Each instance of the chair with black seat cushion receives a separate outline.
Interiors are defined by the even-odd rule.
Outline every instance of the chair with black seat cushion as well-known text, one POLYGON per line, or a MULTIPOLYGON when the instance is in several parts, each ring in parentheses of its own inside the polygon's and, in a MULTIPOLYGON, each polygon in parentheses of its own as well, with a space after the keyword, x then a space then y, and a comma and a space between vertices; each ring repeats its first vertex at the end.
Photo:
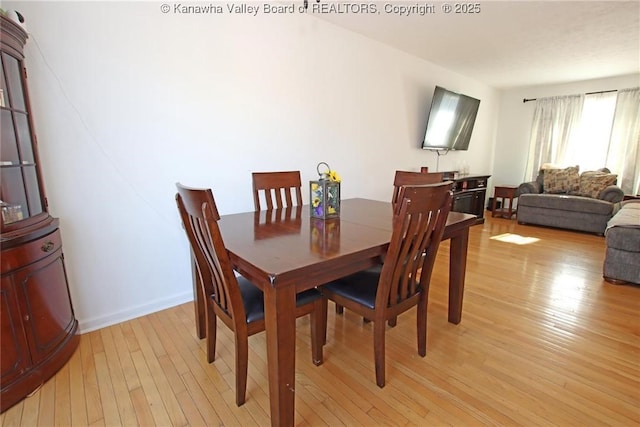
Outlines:
POLYGON ((420 186, 404 186, 401 196, 400 206, 394 214, 392 237, 382 267, 362 271, 323 285, 323 294, 332 301, 353 311, 374 323, 374 354, 377 385, 383 388, 385 384, 385 322, 417 305, 417 332, 418 352, 423 358, 426 354, 426 328, 429 285, 436 255, 442 236, 451 204, 453 182, 449 182, 420 186))
MULTIPOLYGON (((394 188, 391 201, 394 207, 394 210, 399 208, 398 200, 401 200, 401 193, 403 186, 412 185, 422 185, 439 183, 443 182, 443 173, 416 172, 396 170, 394 178, 394 188)), ((339 304, 336 303, 335 310, 337 314, 343 314, 343 307, 339 304)), ((396 320, 397 319, 393 318, 389 320, 389 326, 396 326, 396 320)), ((380 265, 372 268, 373 271, 377 270, 379 273, 380 265)), ((364 318, 364 322, 367 323, 371 320, 364 318)))
POLYGON ((261 193, 266 205, 267 210, 283 208, 302 205, 301 180, 299 171, 283 171, 279 172, 252 172, 252 178, 254 201, 255 211, 261 211, 261 193))
MULTIPOLYGON (((234 332, 235 348, 236 390, 236 403, 239 407, 245 402, 248 366, 248 337, 265 329, 263 292, 244 277, 235 275, 218 224, 219 216, 212 191, 208 189, 189 188, 177 183, 176 201, 195 261, 203 293, 206 297, 206 322, 207 358, 209 363, 213 362, 215 357, 217 317, 234 332)), ((322 347, 324 343, 326 327, 326 302, 317 288, 298 293, 296 303, 296 317, 310 314, 312 353, 312 357, 314 365, 320 365, 323 360, 322 347)))

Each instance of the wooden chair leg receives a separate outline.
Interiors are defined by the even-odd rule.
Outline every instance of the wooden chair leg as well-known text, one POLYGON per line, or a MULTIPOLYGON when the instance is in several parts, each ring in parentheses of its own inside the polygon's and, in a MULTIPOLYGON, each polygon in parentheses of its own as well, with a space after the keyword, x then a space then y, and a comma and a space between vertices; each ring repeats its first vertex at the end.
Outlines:
POLYGON ((208 363, 212 363, 215 359, 216 344, 217 334, 217 318, 215 313, 207 313, 205 317, 206 317, 206 332, 207 354, 207 359, 208 363))
POLYGON ((421 298, 417 306, 417 315, 416 313, 417 323, 416 327, 417 331, 417 335, 418 353, 423 358, 426 354, 426 345, 427 323, 427 298, 421 298))
POLYGON ((235 341, 235 354, 236 358, 235 362, 236 366, 236 403, 238 407, 245 403, 248 371, 248 339, 245 335, 244 339, 238 336, 236 332, 235 341))
POLYGON ((374 322, 374 357, 375 365, 376 383, 382 389, 385 385, 385 322, 383 321, 374 322))
POLYGON ((394 317, 388 320, 388 325, 391 327, 395 327, 397 324, 397 316, 394 317))
POLYGON ((327 299, 323 297, 321 301, 322 301, 322 307, 321 311, 323 318, 321 323, 322 327, 322 342, 324 346, 327 342, 327 329, 328 307, 328 301, 327 299))

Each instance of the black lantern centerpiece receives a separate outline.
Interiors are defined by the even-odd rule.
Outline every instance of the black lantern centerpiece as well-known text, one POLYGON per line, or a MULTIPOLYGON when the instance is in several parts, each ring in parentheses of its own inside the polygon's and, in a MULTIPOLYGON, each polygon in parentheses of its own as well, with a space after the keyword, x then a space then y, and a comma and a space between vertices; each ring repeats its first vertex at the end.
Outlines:
POLYGON ((330 166, 324 162, 320 162, 317 166, 317 171, 320 179, 314 181, 310 181, 310 211, 311 217, 323 219, 336 218, 340 216, 340 177, 336 172, 331 170, 330 166), (321 172, 323 165, 326 169, 321 172))

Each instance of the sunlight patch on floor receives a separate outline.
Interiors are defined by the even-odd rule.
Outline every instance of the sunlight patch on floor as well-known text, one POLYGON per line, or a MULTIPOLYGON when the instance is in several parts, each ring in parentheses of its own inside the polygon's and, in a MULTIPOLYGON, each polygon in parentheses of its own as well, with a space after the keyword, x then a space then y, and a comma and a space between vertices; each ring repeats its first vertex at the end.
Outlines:
POLYGON ((500 235, 494 236, 489 239, 493 240, 497 240, 506 243, 510 243, 514 244, 521 245, 531 244, 539 241, 540 239, 532 237, 527 237, 516 234, 510 233, 505 233, 500 235))
POLYGON ((557 275, 553 281, 549 298, 550 305, 554 307, 572 312, 577 311, 580 307, 585 291, 586 286, 584 277, 578 277, 575 273, 565 273, 557 275))

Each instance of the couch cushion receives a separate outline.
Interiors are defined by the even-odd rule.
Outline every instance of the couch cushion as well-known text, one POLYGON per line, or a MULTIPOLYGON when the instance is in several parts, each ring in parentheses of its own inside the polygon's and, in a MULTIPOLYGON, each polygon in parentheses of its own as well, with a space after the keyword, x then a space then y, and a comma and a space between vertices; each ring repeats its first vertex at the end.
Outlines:
POLYGON ((640 228, 614 227, 612 228, 608 228, 605 233, 606 239, 607 247, 636 253, 636 256, 640 256, 640 228))
POLYGON ((562 169, 545 169, 543 179, 544 183, 543 187, 545 193, 565 193, 574 192, 579 189, 580 185, 579 166, 573 166, 562 169))
POLYGON ((602 200, 581 196, 558 194, 523 194, 518 199, 518 206, 528 206, 549 209, 583 212, 610 216, 613 212, 613 204, 602 200))
POLYGON ((615 184, 617 180, 617 174, 606 173, 597 171, 592 171, 588 172, 585 172, 580 175, 579 184, 579 189, 576 194, 594 198, 598 198, 601 192, 609 186, 615 184))
POLYGON ((632 200, 623 204, 621 209, 608 221, 605 234, 608 247, 619 249, 631 252, 640 252, 640 200, 632 200))

